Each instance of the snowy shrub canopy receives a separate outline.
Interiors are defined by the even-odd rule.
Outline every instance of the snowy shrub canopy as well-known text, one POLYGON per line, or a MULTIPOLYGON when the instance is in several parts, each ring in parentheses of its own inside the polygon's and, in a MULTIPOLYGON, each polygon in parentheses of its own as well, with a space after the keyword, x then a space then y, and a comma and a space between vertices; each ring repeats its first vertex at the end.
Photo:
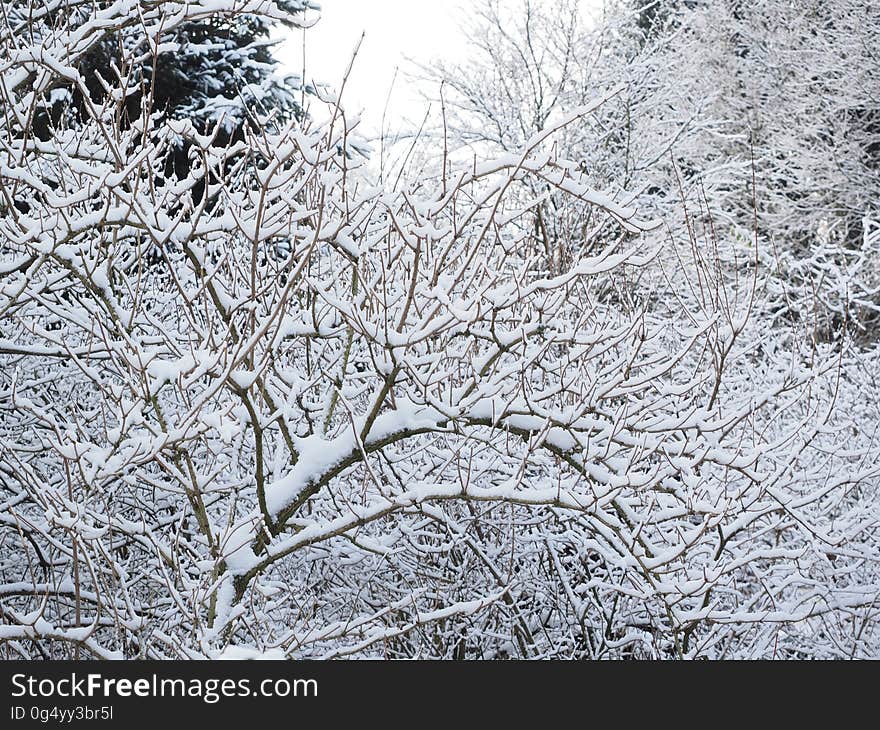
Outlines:
MULTIPOLYGON (((685 205, 676 224, 640 205, 633 179, 607 180, 564 152, 567 139, 600 150, 628 84, 598 84, 575 105, 556 107, 508 146, 462 165, 432 144, 433 165, 377 186, 338 107, 321 124, 248 106, 253 118, 235 138, 224 133, 225 116, 154 107, 150 76, 137 74, 180 29, 242 16, 289 21, 291 8, 263 0, 66 1, 63 20, 54 6, 21 0, 0 21, 0 657, 208 658, 252 649, 290 657, 830 657, 877 655, 879 446, 876 442, 878 358, 848 340, 812 337, 809 321, 775 316, 773 300, 807 293, 783 290, 758 229, 734 237, 685 205), (112 34, 124 36, 100 95, 80 63, 112 34), (40 111, 76 96, 80 110, 53 118, 40 111), (168 167, 169 155, 184 142, 188 164, 168 167)), ((847 255, 822 249, 792 286, 807 287, 821 271, 850 272, 847 255)))

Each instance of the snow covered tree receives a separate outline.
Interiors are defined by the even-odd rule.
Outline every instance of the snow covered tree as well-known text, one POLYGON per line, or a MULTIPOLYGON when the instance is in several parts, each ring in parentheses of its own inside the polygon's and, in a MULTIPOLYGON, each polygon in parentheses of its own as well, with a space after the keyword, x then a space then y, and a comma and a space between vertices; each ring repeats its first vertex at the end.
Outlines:
POLYGON ((582 165, 559 154, 558 139, 601 123, 601 110, 625 92, 619 85, 562 115, 552 114, 516 148, 475 161, 437 160, 437 171, 388 189, 375 185, 349 148, 340 108, 324 124, 260 115, 233 144, 144 100, 151 112, 119 125, 131 86, 125 73, 112 80, 100 104, 91 99, 76 63, 111 30, 132 32, 121 68, 133 68, 138 52, 185 24, 244 13, 282 14, 262 0, 83 3, 77 25, 6 25, 0 71, 0 648, 3 657, 203 658, 257 651, 274 656, 589 657, 736 657, 873 655, 877 650, 879 451, 858 425, 877 417, 876 398, 839 387, 843 374, 861 368, 872 382, 879 361, 776 331, 757 314, 767 280, 756 255, 733 271, 720 265, 711 232, 687 225, 688 251, 666 251, 645 233, 656 229, 617 187, 599 191, 582 165), (580 247, 548 271, 544 237, 534 228, 535 190, 593 213, 580 247), (34 111, 64 85, 74 85, 85 101, 80 116, 35 135, 34 111), (192 161, 184 171, 166 171, 167 155, 184 138, 192 161))
MULTIPOLYGON (((867 339, 876 339, 880 295, 869 274, 879 263, 865 244, 865 220, 876 220, 880 188, 878 105, 873 80, 878 74, 880 19, 875 5, 863 12, 859 2, 839 0, 795 4, 773 0, 748 5, 728 0, 705 2, 622 3, 603 22, 590 26, 564 20, 577 15, 578 2, 560 2, 502 17, 490 2, 474 19, 478 53, 471 64, 440 68, 431 78, 445 82, 449 136, 463 144, 479 143, 502 149, 513 146, 540 129, 540 120, 555 109, 575 107, 595 91, 625 79, 627 86, 603 118, 560 140, 560 149, 606 185, 619 184, 638 193, 641 204, 670 223, 668 232, 684 243, 683 215, 717 227, 723 246, 742 246, 757 228, 767 264, 777 270, 779 298, 768 307, 798 321, 813 318, 816 337, 835 338, 847 327, 867 339), (838 277, 823 262, 834 248, 838 277), (644 12, 653 17, 651 34, 644 34, 644 12), (805 300, 790 294, 804 291, 805 300), (796 279, 788 295, 782 291, 796 279)), ((545 230, 573 231, 571 210, 552 205, 540 212, 545 230)), ((550 233, 547 238, 571 245, 566 236, 550 233)))
POLYGON ((171 35, 168 51, 159 55, 155 66, 144 66, 144 77, 153 88, 153 103, 172 117, 189 119, 198 127, 206 128, 221 118, 231 127, 237 129, 243 125, 248 115, 278 113, 282 119, 301 113, 299 97, 302 91, 302 80, 296 76, 279 74, 279 64, 272 55, 271 31, 278 24, 291 28, 302 24, 304 11, 318 7, 307 0, 275 0, 284 15, 284 20, 271 22, 259 14, 243 14, 222 18, 214 17, 184 24, 171 35))
POLYGON ((703 99, 701 115, 716 121, 716 132, 696 146, 692 136, 677 150, 693 184, 699 184, 716 215, 741 231, 755 224, 776 262, 781 289, 811 291, 805 299, 781 295, 775 307, 796 319, 813 319, 817 337, 839 337, 846 327, 869 339, 876 339, 880 292, 867 274, 879 264, 875 251, 866 248, 865 220, 876 219, 880 188, 880 129, 875 122, 880 109, 873 79, 880 73, 880 9, 875 4, 837 0, 819 0, 795 4, 771 0, 750 4, 718 0, 677 11, 675 28, 658 59, 670 85, 681 90, 684 99, 703 99), (838 277, 822 261, 831 255, 839 262, 838 277))
MULTIPOLYGON (((145 39, 132 22, 108 30, 77 57, 74 67, 84 84, 63 83, 43 106, 33 128, 39 136, 48 136, 48 126, 76 124, 65 117, 88 115, 88 105, 101 105, 121 77, 125 83, 125 105, 119 109, 119 124, 127 124, 144 114, 159 112, 168 117, 189 120, 203 133, 214 132, 220 144, 241 140, 245 124, 273 115, 278 123, 301 114, 300 96, 305 90, 298 75, 281 73, 272 51, 271 31, 277 26, 298 27, 307 22, 305 12, 318 7, 307 0, 278 0, 262 4, 274 6, 271 17, 249 12, 196 17, 157 31, 156 38, 145 39)), ((90 7, 76 3, 41 3, 37 16, 46 27, 73 30, 89 15, 90 7)), ((31 1, 14 4, 7 14, 11 33, 29 26, 36 7, 31 1)), ((182 173, 188 163, 188 147, 182 139, 168 160, 182 173)), ((167 3, 169 17, 175 12, 174 3, 167 3)))

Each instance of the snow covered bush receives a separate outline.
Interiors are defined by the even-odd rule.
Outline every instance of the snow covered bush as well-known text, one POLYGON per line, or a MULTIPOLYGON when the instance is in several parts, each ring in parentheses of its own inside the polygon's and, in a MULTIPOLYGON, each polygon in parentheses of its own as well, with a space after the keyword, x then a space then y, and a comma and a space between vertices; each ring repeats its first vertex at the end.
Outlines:
POLYGON ((5 20, 0 94, 0 656, 198 658, 263 651, 291 657, 708 657, 864 655, 877 651, 877 445, 854 425, 874 416, 875 398, 854 399, 836 410, 841 380, 860 369, 876 381, 876 363, 791 334, 783 340, 752 314, 765 282, 759 257, 747 258, 733 277, 694 230, 689 250, 662 251, 639 234, 657 225, 641 217, 627 195, 597 191, 581 167, 555 154, 554 138, 600 110, 619 88, 559 118, 500 158, 459 166, 440 161, 439 172, 393 188, 374 186, 350 144, 341 108, 320 126, 264 115, 235 142, 220 144, 217 134, 154 110, 145 94, 139 116, 121 115, 131 89, 122 73, 76 122, 33 132, 34 112, 64 84, 84 84, 75 61, 110 29, 126 26, 143 41, 121 49, 119 66, 181 23, 224 13, 278 13, 263 0, 84 3, 80 25, 53 25, 32 12, 24 25, 5 20), (595 212, 579 253, 551 270, 531 215, 540 189, 595 212), (191 161, 184 172, 167 169, 168 150, 187 141, 191 161))

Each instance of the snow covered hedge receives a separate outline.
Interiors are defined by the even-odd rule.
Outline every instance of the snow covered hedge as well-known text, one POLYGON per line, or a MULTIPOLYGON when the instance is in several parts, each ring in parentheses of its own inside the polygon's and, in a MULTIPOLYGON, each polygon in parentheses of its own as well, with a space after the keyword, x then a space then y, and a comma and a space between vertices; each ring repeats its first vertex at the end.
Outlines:
POLYGON ((858 426, 878 417, 870 399, 840 385, 861 367, 872 389, 878 361, 815 344, 753 315, 765 281, 757 256, 730 277, 695 234, 691 251, 667 256, 639 235, 653 226, 622 198, 594 190, 578 166, 554 155, 554 134, 600 111, 605 96, 548 126, 513 155, 442 172, 395 187, 374 187, 350 148, 340 111, 320 128, 266 117, 234 145, 151 109, 146 94, 138 117, 119 114, 130 91, 123 72, 74 120, 34 133, 35 111, 65 84, 81 84, 76 61, 110 28, 128 26, 141 53, 186 18, 229 12, 275 13, 274 4, 255 0, 82 3, 74 26, 37 13, 4 18, 0 94, 0 656, 202 658, 257 649, 284 656, 559 657, 833 656, 876 653, 878 448, 858 426), (575 260, 561 271, 551 267, 529 216, 535 182, 598 216, 575 260), (167 170, 168 153, 185 139, 192 162, 184 175, 167 170))

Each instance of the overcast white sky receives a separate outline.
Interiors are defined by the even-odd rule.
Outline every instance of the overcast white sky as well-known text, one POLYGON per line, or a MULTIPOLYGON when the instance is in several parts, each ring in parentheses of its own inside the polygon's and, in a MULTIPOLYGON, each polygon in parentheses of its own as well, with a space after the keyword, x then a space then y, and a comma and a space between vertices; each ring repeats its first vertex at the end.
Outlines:
MULTIPOLYGON (((364 107, 363 132, 379 130, 383 110, 396 67, 404 65, 406 56, 423 63, 438 57, 460 59, 466 55, 467 47, 457 24, 463 18, 462 0, 319 0, 323 8, 318 23, 304 32, 296 30, 279 50, 279 56, 292 71, 301 72, 302 66, 303 38, 305 43, 307 80, 318 80, 338 89, 361 33, 365 36, 343 98, 348 113, 364 107)), ((417 122, 424 116, 425 108, 403 78, 398 77, 389 108, 389 118, 394 129, 406 118, 417 122)))

